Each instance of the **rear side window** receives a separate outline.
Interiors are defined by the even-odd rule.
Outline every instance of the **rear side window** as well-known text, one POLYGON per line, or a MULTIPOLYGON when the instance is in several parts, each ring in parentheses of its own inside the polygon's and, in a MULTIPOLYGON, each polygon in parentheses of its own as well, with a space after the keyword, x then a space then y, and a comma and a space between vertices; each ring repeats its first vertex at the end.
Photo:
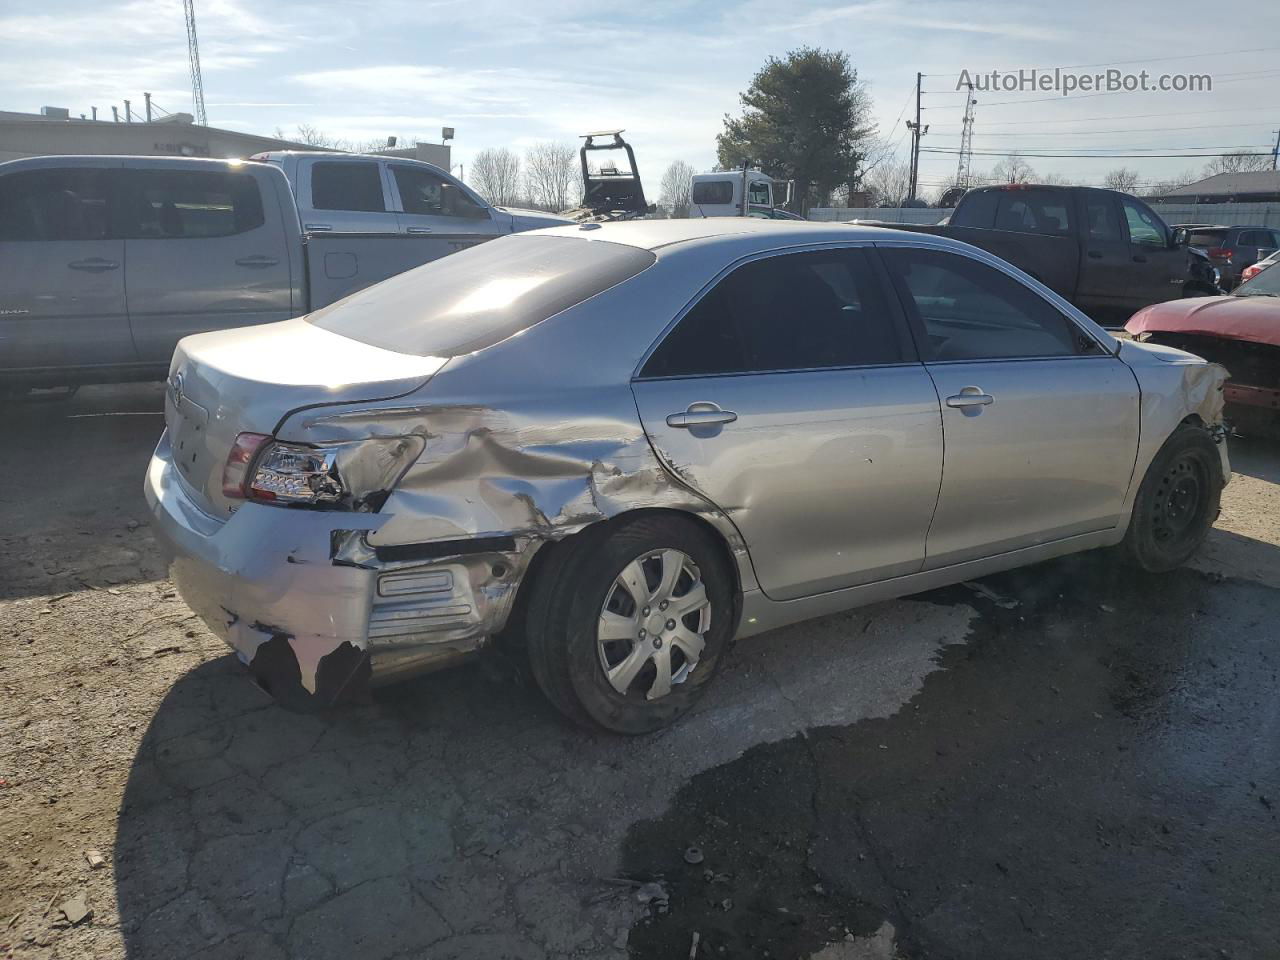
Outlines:
POLYGON ((969 192, 962 198, 950 220, 951 225, 979 228, 990 228, 994 227, 998 196, 997 192, 989 190, 969 192))
POLYGON ((995 229, 1063 236, 1070 234, 1069 194, 1065 191, 1031 190, 998 191, 995 229))
POLYGON ((881 285, 862 250, 845 249, 780 255, 747 263, 726 276, 687 313, 653 353, 640 374, 644 377, 712 376, 895 363, 903 359, 897 324, 881 285))
POLYGON ((1116 207, 1111 198, 1104 195, 1088 195, 1086 202, 1087 228, 1089 237, 1096 240, 1107 241, 1124 241, 1116 207))
POLYGON ((1250 246, 1265 247, 1271 245, 1271 237, 1269 232, 1260 230, 1241 231, 1238 241, 1241 246, 1250 246))
POLYGON ((1222 245, 1226 235, 1226 230, 1196 230, 1190 232, 1188 236, 1188 245, 1203 248, 1216 247, 1222 245))
POLYGON ((111 234, 108 195, 109 178, 105 170, 91 168, 66 168, 19 171, 0 177, 0 241, 85 241, 107 239, 111 234))
POLYGON ((693 204, 727 204, 733 202, 733 184, 727 180, 719 181, 704 181, 696 182, 692 185, 691 200, 693 204))
POLYGON ((924 331, 926 360, 943 361, 1057 357, 1096 352, 1100 349, 1058 310, 1032 290, 990 266, 955 254, 920 249, 886 248, 881 253, 904 294, 903 301, 914 308, 924 331))
POLYGON ((127 170, 128 179, 131 185, 132 207, 126 218, 126 237, 133 239, 190 239, 223 237, 244 233, 262 226, 264 222, 263 204, 258 184, 251 174, 244 172, 165 170, 127 170))
POLYGON ((368 212, 386 212, 379 166, 376 162, 337 162, 325 161, 314 163, 311 173, 312 205, 314 209, 368 212))
POLYGON ((393 277, 309 315, 309 321, 326 330, 391 351, 420 356, 451 357, 473 352, 501 341, 638 274, 657 260, 653 252, 620 244, 567 237, 509 235, 455 253, 393 277))

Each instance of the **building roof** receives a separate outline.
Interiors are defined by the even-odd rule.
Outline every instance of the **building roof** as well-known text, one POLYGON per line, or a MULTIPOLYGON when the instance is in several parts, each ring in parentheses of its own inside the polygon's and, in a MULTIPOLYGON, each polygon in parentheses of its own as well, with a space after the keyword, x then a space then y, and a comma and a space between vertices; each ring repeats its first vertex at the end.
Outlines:
POLYGON ((1213 198, 1225 200, 1235 198, 1280 199, 1280 170, 1231 173, 1221 173, 1187 185, 1171 189, 1162 195, 1166 199, 1181 198, 1190 199, 1200 197, 1213 198))

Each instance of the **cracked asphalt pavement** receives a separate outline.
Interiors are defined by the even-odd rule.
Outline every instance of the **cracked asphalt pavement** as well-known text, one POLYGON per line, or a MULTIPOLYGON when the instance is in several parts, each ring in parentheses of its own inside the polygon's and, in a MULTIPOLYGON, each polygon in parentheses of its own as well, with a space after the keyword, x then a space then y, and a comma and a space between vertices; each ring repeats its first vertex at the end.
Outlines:
POLYGON ((0 475, 0 958, 381 958, 704 957, 1276 957, 1280 938, 1277 634, 1280 630, 1280 448, 1238 440, 1220 523, 1195 567, 1161 578, 1126 574, 1100 555, 1080 556, 780 630, 740 643, 699 708, 675 728, 644 739, 599 738, 569 727, 501 662, 483 662, 381 691, 372 704, 309 717, 278 709, 175 596, 154 553, 141 494, 142 471, 161 426, 158 385, 86 388, 70 400, 40 399, 5 409, 0 424, 7 456, 0 475))

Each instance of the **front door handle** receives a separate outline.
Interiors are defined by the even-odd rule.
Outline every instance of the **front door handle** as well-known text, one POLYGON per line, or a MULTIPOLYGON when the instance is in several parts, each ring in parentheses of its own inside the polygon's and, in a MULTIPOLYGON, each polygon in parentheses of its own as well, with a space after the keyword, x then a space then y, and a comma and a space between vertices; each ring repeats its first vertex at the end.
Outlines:
POLYGON ((332 231, 333 227, 329 224, 315 223, 307 223, 303 225, 306 231, 319 232, 325 232, 332 231))
POLYGON ((985 393, 977 386, 965 386, 959 394, 948 397, 945 402, 949 407, 962 409, 982 407, 992 404, 995 398, 985 393))
POLYGON ((433 228, 421 226, 411 226, 407 228, 407 233, 412 234, 430 234, 433 228))
POLYGON ((1102 252, 1095 250, 1090 250, 1086 252, 1088 257, 1094 259, 1102 259, 1103 255, 1102 252))
POLYGON ((277 265, 279 262, 278 258, 275 258, 264 255, 251 255, 234 260, 236 265, 253 268, 264 268, 277 265))
POLYGON ((98 257, 93 257, 85 259, 69 262, 68 267, 75 270, 93 273, 99 273, 118 269, 119 262, 98 257))
POLYGON ((687 429, 692 427, 727 424, 736 421, 738 416, 735 412, 721 409, 717 404, 706 402, 696 402, 689 405, 685 412, 672 414, 666 417, 666 422, 669 427, 687 429))

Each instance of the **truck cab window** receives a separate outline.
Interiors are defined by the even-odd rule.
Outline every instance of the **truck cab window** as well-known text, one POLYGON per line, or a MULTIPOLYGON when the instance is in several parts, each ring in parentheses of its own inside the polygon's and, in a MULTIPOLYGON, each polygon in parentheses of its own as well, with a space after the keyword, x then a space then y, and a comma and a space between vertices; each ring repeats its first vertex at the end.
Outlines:
POLYGON ((111 234, 108 197, 108 178, 105 171, 87 168, 66 168, 20 171, 0 178, 0 241, 79 241, 105 239, 111 234))
POLYGON ((258 186, 251 174, 193 171, 139 169, 127 171, 134 190, 127 235, 133 239, 180 238, 209 238, 236 235, 261 226, 264 222, 264 210, 258 186))
POLYGON ((312 207, 319 210, 335 210, 365 212, 386 212, 379 166, 376 162, 324 161, 313 164, 311 171, 312 207))
POLYGON ((1110 198, 1105 196, 1090 196, 1086 202, 1086 210, 1088 225, 1088 234, 1091 239, 1107 241, 1122 241, 1123 239, 1114 204, 1110 198))
POLYGON ((748 184, 748 190, 749 204, 756 205, 770 206, 771 204, 769 185, 763 182, 755 181, 748 184))
POLYGON ((1068 208, 1068 194, 1062 191, 1032 190, 1000 191, 996 214, 995 229, 1063 236, 1070 235, 1071 229, 1068 208))
POLYGON ((733 202, 733 184, 727 180, 717 180, 715 181, 699 181, 692 184, 691 201, 695 204, 728 204, 733 202))
POLYGON ((404 212, 410 214, 452 217, 467 219, 487 219, 489 215, 487 210, 475 202, 455 184, 427 169, 393 164, 392 169, 404 212))
POLYGON ((1122 198, 1123 205, 1131 243, 1147 246, 1162 247, 1168 246, 1164 227, 1156 221, 1153 214, 1131 200, 1122 198))

